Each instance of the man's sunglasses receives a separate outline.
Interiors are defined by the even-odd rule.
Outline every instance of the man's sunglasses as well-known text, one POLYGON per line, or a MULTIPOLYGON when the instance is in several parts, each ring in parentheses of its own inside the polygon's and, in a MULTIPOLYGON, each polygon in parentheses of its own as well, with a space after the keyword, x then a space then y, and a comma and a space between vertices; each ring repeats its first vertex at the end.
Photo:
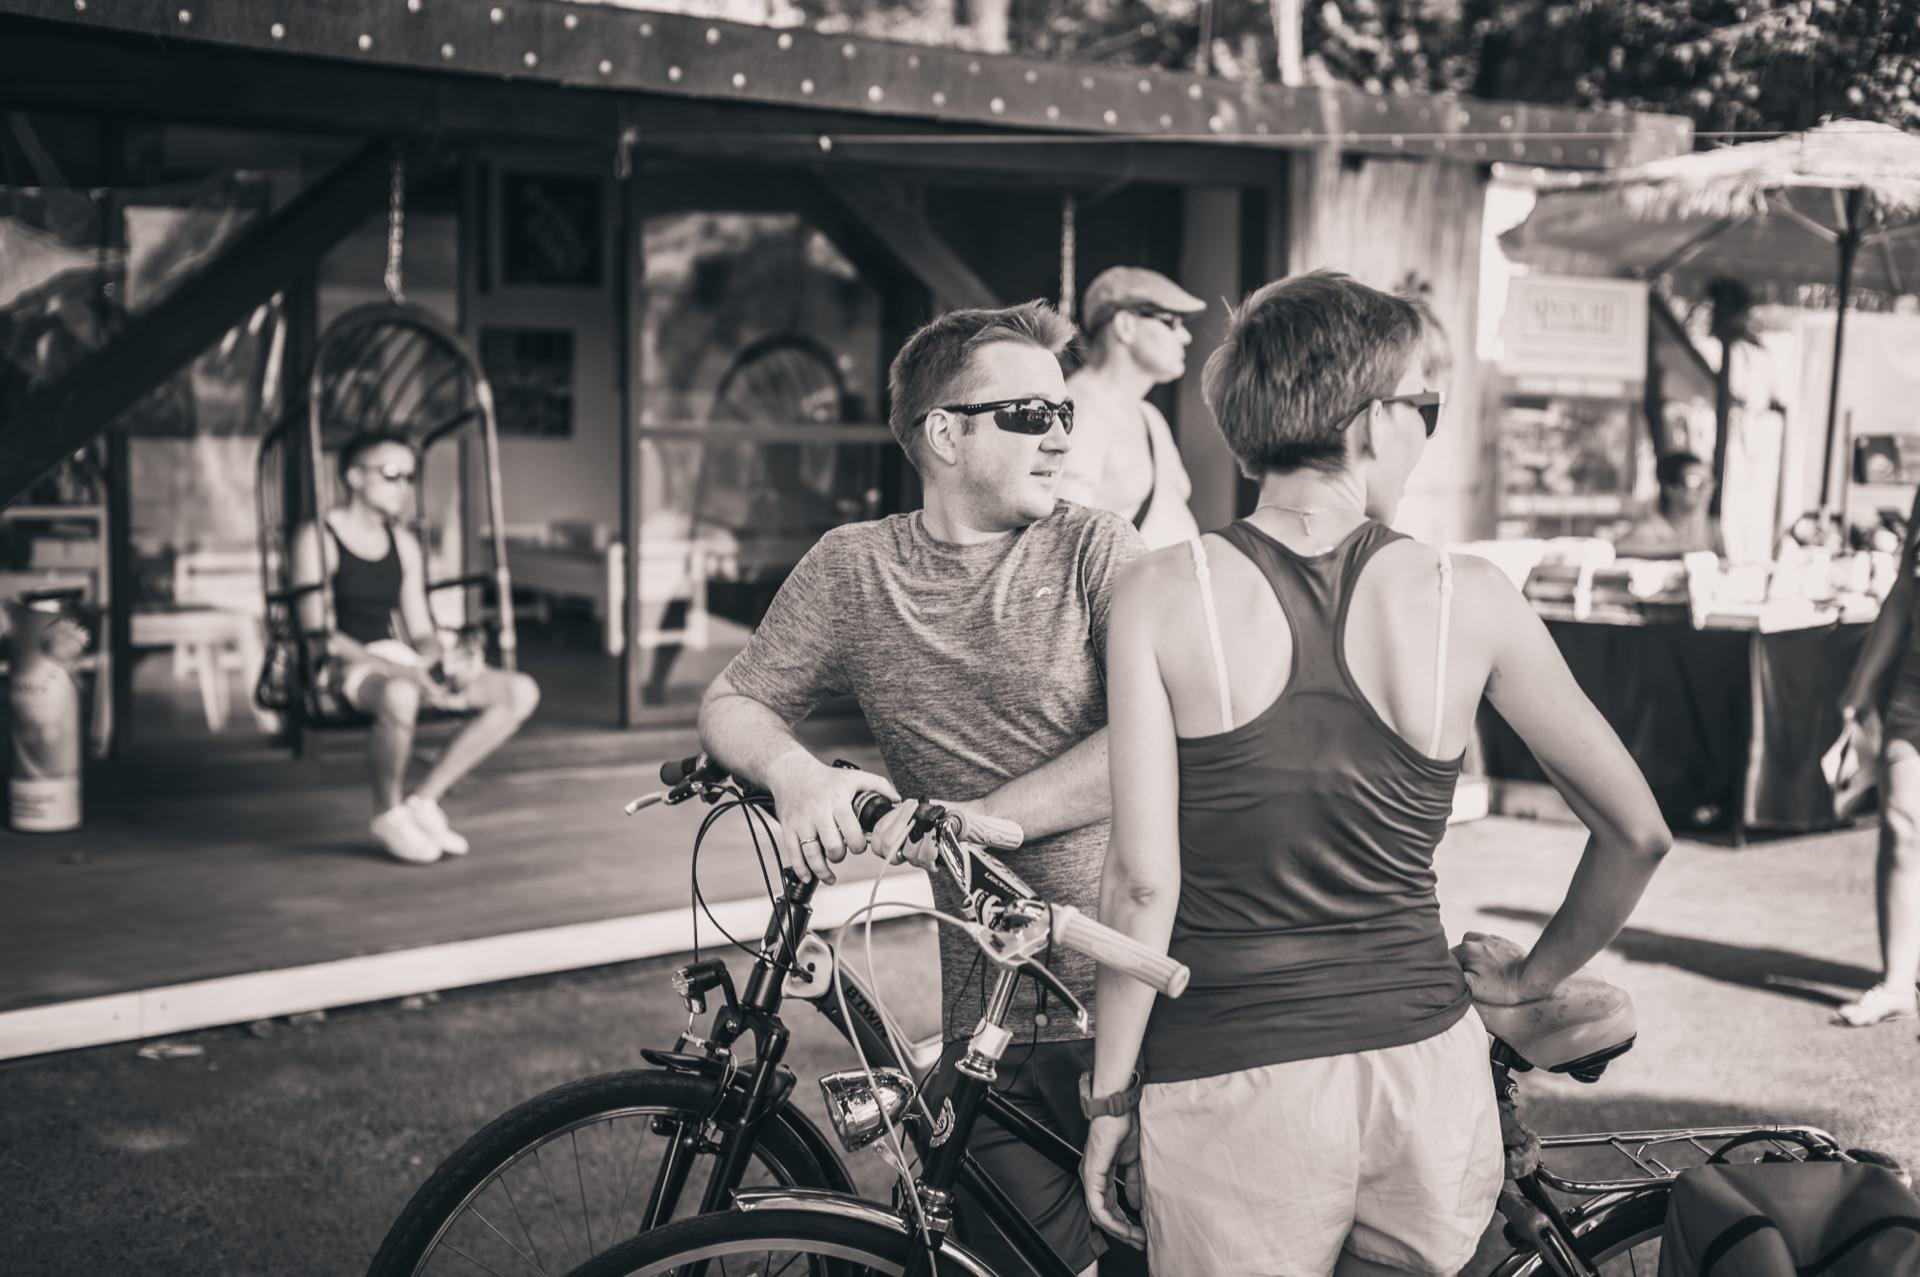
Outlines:
POLYGON ((1044 435, 1049 433, 1056 419, 1068 435, 1073 431, 1074 410, 1071 401, 1058 403, 1039 397, 1020 398, 969 404, 941 405, 938 410, 969 416, 991 412, 996 426, 1001 430, 1024 435, 1044 435))
POLYGON ((1185 330, 1186 324, 1185 316, 1173 311, 1151 306, 1136 306, 1124 308, 1131 313, 1144 318, 1161 322, 1176 332, 1185 330))
POLYGON ((1375 401, 1383 405, 1405 404, 1415 408, 1423 422, 1426 437, 1430 439, 1434 434, 1439 423, 1444 402, 1444 393, 1440 391, 1428 391, 1411 394, 1388 396, 1375 401))
POLYGON ((388 465, 376 467, 361 466, 362 470, 376 475, 387 482, 411 484, 417 479, 415 469, 404 469, 397 466, 388 465))

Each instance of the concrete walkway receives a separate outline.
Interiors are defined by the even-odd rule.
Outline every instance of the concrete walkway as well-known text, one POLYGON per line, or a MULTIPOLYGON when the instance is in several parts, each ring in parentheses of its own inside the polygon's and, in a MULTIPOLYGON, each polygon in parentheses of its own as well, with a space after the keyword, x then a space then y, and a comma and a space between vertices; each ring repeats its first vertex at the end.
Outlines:
MULTIPOLYGON (((209 1031, 181 1038, 204 1055, 143 1060, 132 1043, 0 1064, 0 1196, 10 1207, 1 1244, 10 1276, 114 1269, 303 1275, 359 1273, 410 1192, 461 1139, 509 1105, 572 1077, 637 1064, 641 1046, 669 1043, 686 1018, 666 986, 667 960, 468 990, 427 1005, 388 1003, 334 1014, 323 1024, 209 1031)), ((1642 1025, 1637 1046, 1593 1086, 1529 1075, 1522 1082, 1527 1115, 1541 1131, 1749 1122, 1808 1121, 1920 1164, 1920 1110, 1909 1097, 1920 1054, 1913 1022, 1855 1031, 1827 1026, 1831 1005, 1874 978, 1870 830, 1726 850, 1689 843, 1676 848, 1630 928, 1597 965, 1635 995, 1642 1025)), ((1529 940, 1563 893, 1582 844, 1579 830, 1498 818, 1455 829, 1441 851, 1442 898, 1449 931, 1494 930, 1529 940)), ((933 950, 923 923, 882 932, 879 972, 890 1003, 908 1015, 910 1032, 932 1026, 933 950)), ((790 1062, 805 1080, 851 1063, 850 1054, 816 1016, 800 1014, 790 1062)), ((869 1191, 884 1190, 885 1173, 870 1156, 854 1163, 869 1191)), ((815 1088, 804 1080, 796 1095, 815 1107, 815 1088)))

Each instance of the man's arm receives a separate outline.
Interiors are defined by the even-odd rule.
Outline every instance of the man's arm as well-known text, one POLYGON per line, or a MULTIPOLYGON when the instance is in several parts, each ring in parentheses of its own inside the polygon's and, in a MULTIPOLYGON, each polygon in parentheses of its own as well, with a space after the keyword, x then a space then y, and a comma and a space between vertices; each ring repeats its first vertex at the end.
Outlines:
POLYGON ((862 792, 878 792, 897 803, 901 796, 886 778, 856 769, 836 768, 821 761, 798 739, 786 717, 772 707, 734 688, 724 670, 705 693, 699 716, 699 733, 705 751, 737 776, 765 786, 773 795, 779 823, 775 836, 783 864, 802 878, 817 877, 831 884, 836 878, 831 865, 867 848, 867 836, 854 813, 854 801, 862 792))
POLYGON ((783 864, 799 876, 835 881, 831 865, 867 847, 867 837, 854 814, 853 801, 860 792, 878 792, 897 802, 900 795, 886 778, 862 771, 833 768, 817 759, 798 739, 792 728, 826 697, 848 690, 837 650, 845 626, 846 584, 836 585, 834 533, 827 534, 793 569, 748 643, 709 688, 702 701, 698 725, 704 750, 736 774, 765 786, 774 796, 779 823, 777 838, 783 864))
POLYGON ((989 816, 1018 823, 1029 841, 1107 820, 1112 813, 1108 750, 1109 729, 1103 727, 1062 754, 1030 772, 1009 781, 971 804, 989 816))

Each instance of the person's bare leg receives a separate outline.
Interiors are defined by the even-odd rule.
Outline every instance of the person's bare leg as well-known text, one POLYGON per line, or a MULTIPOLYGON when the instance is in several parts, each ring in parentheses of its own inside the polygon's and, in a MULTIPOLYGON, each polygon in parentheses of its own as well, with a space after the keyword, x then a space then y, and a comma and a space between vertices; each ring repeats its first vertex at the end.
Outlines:
POLYGON ((436 803, 459 781, 507 741, 536 709, 540 698, 538 686, 527 674, 488 670, 475 690, 477 698, 486 708, 453 738, 413 793, 436 803))
POLYGON ((400 804, 403 798, 405 774, 410 760, 421 695, 419 688, 411 682, 376 674, 365 679, 357 699, 362 708, 372 713, 374 718, 368 748, 369 768, 376 814, 389 811, 400 804))
POLYGON ((1911 993, 1920 972, 1920 754, 1906 741, 1890 742, 1883 781, 1881 835, 1876 878, 1878 918, 1884 970, 1883 982, 1893 991, 1911 993))

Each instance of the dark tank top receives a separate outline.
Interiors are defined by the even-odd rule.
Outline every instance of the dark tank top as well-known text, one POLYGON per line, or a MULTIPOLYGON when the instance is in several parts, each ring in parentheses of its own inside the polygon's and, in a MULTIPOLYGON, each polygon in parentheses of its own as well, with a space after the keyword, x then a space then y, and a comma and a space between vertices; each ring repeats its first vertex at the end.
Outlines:
POLYGON ((1277 596, 1293 636, 1292 676, 1276 701, 1255 717, 1222 733, 1179 740, 1181 892, 1169 952, 1192 970, 1185 995, 1156 1001, 1143 1044, 1145 1078, 1165 1082, 1417 1042, 1451 1027, 1471 1005, 1463 974, 1449 952, 1435 896, 1434 852, 1450 816, 1461 760, 1436 761, 1420 753, 1383 720, 1360 692, 1344 660, 1344 629, 1353 587, 1371 556, 1403 535, 1368 521, 1322 556, 1301 556, 1247 523, 1232 524, 1219 534, 1258 566, 1277 596))
POLYGON ((393 615, 400 601, 402 572, 396 541, 392 529, 388 529, 388 553, 381 559, 369 560, 355 554, 328 522, 327 529, 337 545, 338 558, 332 586, 336 630, 363 644, 394 638, 393 615))

